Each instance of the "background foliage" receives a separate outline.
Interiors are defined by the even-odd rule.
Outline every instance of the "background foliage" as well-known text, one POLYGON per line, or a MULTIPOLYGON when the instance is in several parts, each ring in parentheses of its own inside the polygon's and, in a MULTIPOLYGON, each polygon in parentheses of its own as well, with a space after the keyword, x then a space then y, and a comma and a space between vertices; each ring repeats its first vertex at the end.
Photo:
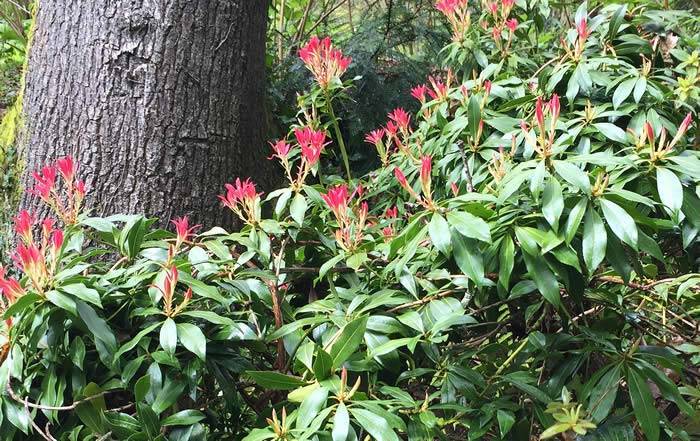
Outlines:
MULTIPOLYGON (((16 268, 1 271, 5 332, 0 373, 2 409, 0 432, 9 439, 247 440, 472 439, 690 440, 699 437, 700 171, 697 122, 700 21, 688 3, 683 10, 652 2, 559 5, 537 2, 472 3, 444 0, 414 16, 446 46, 432 53, 430 41, 399 44, 367 62, 379 68, 429 60, 435 65, 417 82, 389 95, 410 110, 381 111, 364 82, 372 83, 359 54, 348 72, 336 64, 327 86, 319 81, 343 55, 317 43, 304 47, 304 60, 295 62, 294 24, 280 27, 292 74, 302 78, 294 112, 279 93, 280 120, 291 125, 273 145, 273 156, 287 172, 289 185, 263 196, 251 182, 238 180, 227 187, 221 201, 239 215, 244 226, 238 231, 194 228, 178 219, 175 234, 152 227, 155 220, 140 216, 93 217, 79 209, 84 189, 67 157, 39 172, 34 192, 55 209, 55 223, 41 223, 26 212, 17 216, 16 268), (355 161, 351 179, 340 166, 342 138, 355 161), (356 133, 381 127, 363 142, 356 133), (370 148, 377 168, 364 164, 370 148)), ((397 85, 381 74, 375 86, 397 85)))

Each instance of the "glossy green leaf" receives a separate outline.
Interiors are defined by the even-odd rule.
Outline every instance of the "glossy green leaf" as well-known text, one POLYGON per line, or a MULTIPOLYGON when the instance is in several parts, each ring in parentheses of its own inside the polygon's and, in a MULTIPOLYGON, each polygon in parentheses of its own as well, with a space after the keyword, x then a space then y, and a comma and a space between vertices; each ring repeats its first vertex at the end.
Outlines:
POLYGON ((681 183, 676 174, 666 168, 656 167, 657 189, 662 203, 675 215, 679 212, 683 204, 683 188, 681 183))
POLYGON ((559 220, 564 208, 564 203, 561 186, 556 179, 551 178, 545 187, 543 195, 543 205, 542 210, 545 218, 552 228, 556 231, 558 230, 559 220))
POLYGON ((611 201, 604 199, 600 199, 600 204, 603 211, 603 214, 610 228, 618 238, 636 250, 637 248, 638 237, 636 224, 633 219, 623 208, 611 201))
POLYGON ((329 392, 325 387, 318 387, 303 400, 299 408, 299 414, 296 427, 300 429, 306 429, 314 418, 317 416, 321 409, 325 407, 329 392))
POLYGON ((614 93, 612 99, 613 107, 616 109, 630 96, 637 81, 637 77, 633 77, 623 81, 619 84, 614 93))
POLYGON ((356 319, 346 324, 340 331, 332 346, 327 350, 333 361, 332 365, 334 369, 339 367, 355 352, 362 342, 368 319, 369 317, 365 316, 356 319))
POLYGON ((594 123, 593 126, 594 127, 607 138, 613 141, 624 143, 628 141, 624 130, 617 126, 613 124, 609 123, 594 123))
POLYGON ((160 345, 164 350, 170 354, 174 354, 177 344, 177 330, 175 322, 171 318, 167 318, 163 323, 160 330, 160 345))
POLYGON ((592 208, 586 212, 584 223, 584 229, 582 243, 583 256, 585 264, 588 269, 589 274, 593 274, 605 257, 607 242, 607 234, 601 218, 592 208))
POLYGON ((349 415, 345 403, 339 403, 334 416, 333 420, 332 437, 333 441, 345 441, 347 440, 350 428, 350 424, 349 415))
POLYGON ((491 236, 488 224, 484 220, 465 211, 464 212, 450 211, 447 215, 447 221, 451 227, 455 229, 464 236, 470 238, 480 240, 486 242, 491 242, 491 236))
POLYGON ((291 390, 308 384, 300 378, 283 374, 278 372, 268 371, 246 371, 246 374, 258 384, 263 387, 275 390, 291 390))
POLYGON ((189 323, 178 323, 176 326, 179 339, 183 346, 189 351, 193 353, 202 360, 205 360, 206 352, 206 339, 200 328, 189 323))
POLYGON ((522 254, 528 270, 528 273, 535 283, 538 289, 542 295, 548 302, 557 307, 561 307, 560 289, 555 274, 550 270, 543 256, 532 256, 526 252, 522 254))
POLYGON ((392 429, 384 418, 368 410, 355 407, 351 407, 349 410, 352 415, 357 421, 372 437, 378 441, 399 441, 400 439, 392 429))
POLYGON ((483 258, 478 246, 478 242, 473 239, 469 239, 458 232, 453 231, 452 236, 452 242, 454 258, 457 265, 464 274, 477 284, 481 284, 484 276, 484 269, 483 258))
POLYGON ((630 366, 627 370, 627 378, 630 397, 635 416, 645 435, 649 441, 658 441, 660 437, 660 417, 658 412, 655 407, 655 403, 645 379, 636 369, 630 366))
POLYGON ((447 221, 438 213, 434 213, 428 226, 429 235, 434 246, 441 252, 446 255, 449 255, 450 241, 450 230, 447 221))

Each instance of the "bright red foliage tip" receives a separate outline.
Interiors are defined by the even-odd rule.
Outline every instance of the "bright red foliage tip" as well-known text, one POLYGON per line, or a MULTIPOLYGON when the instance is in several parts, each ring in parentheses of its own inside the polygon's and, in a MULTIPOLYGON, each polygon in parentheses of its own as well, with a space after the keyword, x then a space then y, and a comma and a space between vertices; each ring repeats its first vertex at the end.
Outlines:
POLYGON ((560 102, 559 97, 557 94, 553 94, 549 102, 549 107, 552 119, 557 120, 560 114, 560 102))
POLYGON ((410 121, 410 115, 402 108, 397 108, 388 114, 388 118, 396 123, 399 128, 403 132, 407 132, 409 127, 410 121))
POLYGON ((432 88, 427 90, 428 95, 434 100, 441 100, 447 98, 448 86, 439 79, 431 76, 429 78, 432 88))
POLYGON ((488 8, 491 13, 495 16, 498 12, 498 10, 499 8, 497 3, 496 2, 492 2, 488 4, 488 8))
POLYGON ((36 182, 34 187, 29 192, 40 197, 45 202, 50 202, 52 197, 52 193, 55 189, 57 172, 55 166, 44 166, 40 172, 34 172, 33 176, 36 182))
POLYGON ((466 8, 468 1, 466 0, 440 0, 435 3, 435 8, 447 16, 454 15, 459 8, 466 8))
POLYGON ((318 162, 321 154, 326 144, 326 132, 321 130, 315 130, 307 126, 308 127, 294 129, 294 135, 301 148, 302 157, 306 160, 309 165, 312 166, 318 162))
POLYGON ((51 250, 54 255, 58 254, 63 245, 64 241, 64 235, 62 230, 58 229, 54 230, 51 236, 51 244, 52 250, 51 250))
POLYGON ((585 41, 590 34, 590 32, 587 27, 587 17, 582 17, 576 24, 576 29, 578 36, 580 40, 585 41))
POLYGON ((347 185, 343 184, 328 190, 326 194, 321 195, 323 199, 335 215, 338 220, 340 220, 344 218, 347 209, 348 197, 348 190, 347 185))
POLYGON ((18 298, 26 293, 17 280, 6 277, 5 269, 0 265, 0 293, 7 299, 9 303, 12 303, 18 298))
POLYGON ((395 136, 399 129, 398 125, 393 122, 392 120, 388 121, 386 125, 385 132, 392 138, 395 136))
POLYGON ((408 190, 411 188, 410 187, 407 182, 406 178, 403 172, 397 167, 395 167, 394 170, 395 177, 396 177, 399 183, 404 189, 408 190))
POLYGON ((274 153, 270 158, 274 157, 278 157, 279 159, 283 159, 287 158, 291 149, 291 146, 284 138, 274 142, 270 142, 274 153))
POLYGON ((501 0, 501 9, 503 18, 507 18, 510 13, 515 3, 515 0, 501 0))
POLYGON ((646 123, 645 121, 644 127, 645 133, 648 140, 653 143, 655 139, 655 135, 654 130, 651 124, 647 121, 646 123))
POLYGON ((176 249, 182 244, 186 242, 193 236, 195 231, 201 227, 201 225, 190 226, 188 217, 184 216, 173 220, 171 222, 175 227, 177 236, 176 243, 176 249))
POLYGON ((382 142, 385 133, 385 129, 381 128, 374 130, 369 133, 365 136, 365 141, 370 144, 376 145, 382 142))
POLYGON ((518 20, 514 18, 511 18, 505 22, 506 26, 507 26, 511 33, 515 31, 518 25, 518 20))
POLYGON ((225 205, 231 208, 233 205, 257 198, 260 194, 257 193, 255 184, 248 178, 244 181, 242 181, 237 177, 234 184, 225 184, 226 191, 226 195, 219 195, 219 197, 225 205))
POLYGON ((258 222, 260 218, 259 198, 262 193, 257 192, 255 184, 249 179, 242 181, 238 177, 233 184, 225 184, 226 193, 218 196, 224 205, 230 209, 241 219, 249 223, 253 224, 258 222))
POLYGON ((692 121, 692 113, 689 112, 684 119, 678 129, 678 133, 682 134, 686 132, 690 125, 692 121))
POLYGON ((339 78, 344 74, 351 62, 351 58, 343 56, 342 51, 333 47, 332 42, 328 36, 321 40, 314 35, 306 45, 299 50, 299 56, 314 76, 321 87, 325 89, 334 79, 339 78))
POLYGON ((428 90, 427 86, 425 84, 421 84, 416 86, 411 89, 411 96, 416 99, 423 103, 426 101, 426 94, 428 90))
POLYGON ((428 188, 430 182, 432 169, 432 156, 426 155, 421 158, 420 178, 424 188, 428 188))
POLYGON ((67 183, 72 183, 75 176, 76 170, 76 165, 74 159, 70 156, 66 156, 61 158, 56 161, 56 167, 61 175, 67 183))
POLYGON ((394 207, 387 208, 385 212, 384 216, 386 219, 390 219, 397 218, 398 216, 398 209, 396 206, 392 206, 394 207))
POLYGON ((15 231, 18 236, 27 244, 32 242, 33 240, 32 228, 35 221, 35 217, 31 213, 26 210, 21 210, 18 214, 14 219, 15 231))

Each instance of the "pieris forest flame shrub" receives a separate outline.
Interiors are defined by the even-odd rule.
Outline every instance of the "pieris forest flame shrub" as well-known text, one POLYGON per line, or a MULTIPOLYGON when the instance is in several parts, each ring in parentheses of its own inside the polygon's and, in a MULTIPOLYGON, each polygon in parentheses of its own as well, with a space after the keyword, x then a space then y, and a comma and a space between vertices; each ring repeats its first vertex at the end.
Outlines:
POLYGON ((313 88, 300 96, 298 122, 284 139, 273 141, 271 159, 279 162, 289 185, 264 195, 244 176, 227 185, 219 199, 242 220, 238 231, 192 226, 185 217, 171 222, 174 233, 154 227, 154 220, 139 216, 92 217, 81 209, 86 190, 70 157, 37 171, 34 193, 53 210, 55 221, 23 211, 16 216, 16 267, 0 270, 4 327, 0 372, 2 439, 91 440, 397 440, 470 439, 690 440, 698 435, 700 336, 700 164, 697 126, 699 53, 697 47, 698 18, 686 12, 655 9, 652 3, 579 7, 568 26, 555 21, 546 2, 440 0, 434 7, 453 36, 432 76, 406 93, 415 97, 416 110, 395 109, 384 126, 367 134, 367 147, 375 149, 383 166, 365 176, 351 176, 333 105, 353 84, 341 78, 351 61, 327 39, 313 38, 299 53, 316 81, 313 88), (342 159, 340 173, 328 165, 327 154, 342 159), (650 31, 649 23, 661 24, 666 33, 650 31))

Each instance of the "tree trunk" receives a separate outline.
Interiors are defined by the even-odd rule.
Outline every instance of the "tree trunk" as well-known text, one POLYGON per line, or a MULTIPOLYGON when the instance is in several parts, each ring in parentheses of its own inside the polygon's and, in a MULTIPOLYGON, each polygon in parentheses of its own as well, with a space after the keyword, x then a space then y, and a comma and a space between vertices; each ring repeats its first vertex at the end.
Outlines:
MULTIPOLYGON (((52 159, 68 154, 76 158, 88 192, 87 206, 95 216, 122 213, 144 213, 166 222, 172 217, 187 214, 208 226, 228 223, 231 217, 216 201, 224 183, 236 177, 251 177, 265 189, 274 178, 264 141, 264 68, 267 0, 40 0, 26 78, 22 156, 25 160, 24 188, 32 187, 31 173, 52 159)), ((36 198, 26 194, 22 207, 38 209, 36 198)))

